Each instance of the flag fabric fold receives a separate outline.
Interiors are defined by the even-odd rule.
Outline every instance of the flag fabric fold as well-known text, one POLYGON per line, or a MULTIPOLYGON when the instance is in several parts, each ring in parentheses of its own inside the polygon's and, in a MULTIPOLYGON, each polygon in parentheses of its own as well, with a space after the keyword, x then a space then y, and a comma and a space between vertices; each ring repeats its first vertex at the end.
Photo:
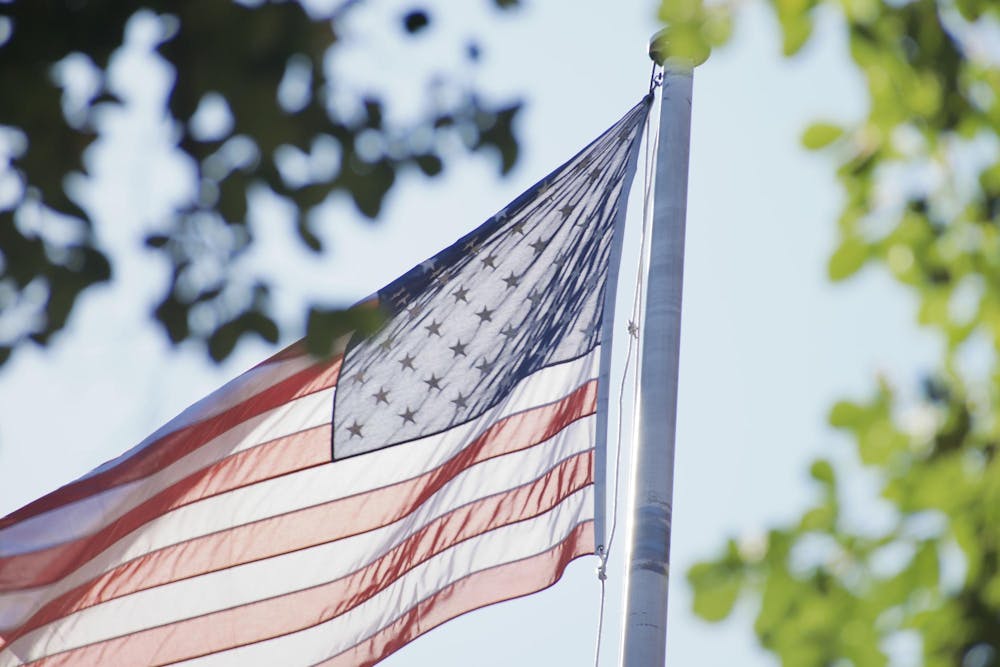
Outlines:
POLYGON ((376 295, 386 323, 373 335, 342 340, 337 357, 319 363, 293 345, 197 403, 127 453, 0 520, 0 665, 371 665, 443 622, 474 609, 543 589, 557 582, 569 560, 594 552, 594 488, 599 374, 608 272, 648 104, 647 98, 591 144, 476 230, 387 286, 376 295))

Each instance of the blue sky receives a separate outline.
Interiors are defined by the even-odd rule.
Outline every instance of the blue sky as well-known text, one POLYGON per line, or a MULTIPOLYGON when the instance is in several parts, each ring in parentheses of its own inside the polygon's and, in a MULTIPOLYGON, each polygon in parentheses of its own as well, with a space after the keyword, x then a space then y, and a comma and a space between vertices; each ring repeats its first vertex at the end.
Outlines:
MULTIPOLYGON (((831 286, 825 279, 825 259, 833 247, 838 195, 828 158, 805 153, 797 144, 801 129, 812 119, 852 120, 865 111, 862 84, 850 68, 835 16, 820 15, 817 39, 793 62, 781 59, 774 20, 757 5, 747 4, 731 46, 716 53, 695 73, 670 605, 668 661, 676 665, 773 665, 756 647, 750 628, 753 607, 742 605, 735 621, 707 626, 693 617, 684 573, 691 564, 714 553, 730 535, 743 535, 746 549, 773 523, 792 517, 812 496, 806 473, 809 459, 820 454, 847 461, 848 444, 824 426, 826 411, 836 397, 867 392, 879 371, 903 387, 937 343, 912 327, 913 303, 882 274, 869 271, 847 285, 831 286)), ((468 76, 499 97, 522 92, 527 103, 517 126, 523 157, 509 178, 497 179, 495 160, 460 158, 436 181, 408 177, 392 195, 378 226, 364 222, 346 201, 334 201, 325 212, 320 229, 333 251, 321 260, 309 257, 281 232, 282 207, 261 197, 254 200, 252 224, 263 242, 248 262, 281 274, 277 299, 282 315, 292 322, 310 297, 343 304, 364 296, 474 227, 613 123, 645 93, 650 69, 644 46, 657 27, 653 2, 580 0, 572 3, 527 2, 524 9, 500 16, 481 3, 427 2, 436 21, 415 54, 395 47, 384 29, 407 5, 389 3, 361 12, 352 26, 349 51, 331 66, 350 82, 374 81, 394 95, 390 113, 403 116, 419 106, 419 80, 438 62, 456 59, 469 35, 482 36, 484 63, 468 76)), ((273 351, 263 344, 247 343, 224 366, 212 367, 197 350, 173 350, 143 318, 167 269, 139 252, 120 264, 117 282, 86 297, 68 332, 46 353, 22 353, 0 373, 0 514, 5 514, 125 450, 187 405, 273 351)), ((599 595, 594 559, 579 559, 557 586, 539 595, 473 613, 432 632, 387 660, 385 665, 592 665, 599 595)), ((110 139, 96 146, 90 163, 95 176, 86 189, 92 212, 109 224, 103 239, 111 248, 138 248, 142 225, 154 225, 164 206, 189 192, 186 166, 170 154, 166 128, 151 112, 166 83, 166 72, 136 51, 116 64, 116 76, 132 99, 127 113, 107 120, 110 139)), ((617 660, 622 540, 612 560, 602 666, 617 660)), ((640 207, 629 212, 634 242, 640 207)), ((860 473, 852 490, 863 495, 867 483, 860 473)), ((626 263, 635 261, 635 243, 626 252, 626 263)))

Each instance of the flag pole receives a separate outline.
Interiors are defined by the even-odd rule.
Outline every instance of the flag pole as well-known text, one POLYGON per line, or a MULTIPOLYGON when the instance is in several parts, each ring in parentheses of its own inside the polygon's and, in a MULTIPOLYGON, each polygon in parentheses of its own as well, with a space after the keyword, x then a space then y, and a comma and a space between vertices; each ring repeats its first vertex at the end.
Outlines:
POLYGON ((654 201, 644 319, 640 333, 642 345, 639 409, 639 436, 633 464, 631 535, 628 558, 623 660, 624 667, 658 667, 665 664, 668 579, 679 354, 692 88, 694 63, 666 57, 663 30, 650 40, 650 57, 663 68, 658 148, 656 154, 654 201))

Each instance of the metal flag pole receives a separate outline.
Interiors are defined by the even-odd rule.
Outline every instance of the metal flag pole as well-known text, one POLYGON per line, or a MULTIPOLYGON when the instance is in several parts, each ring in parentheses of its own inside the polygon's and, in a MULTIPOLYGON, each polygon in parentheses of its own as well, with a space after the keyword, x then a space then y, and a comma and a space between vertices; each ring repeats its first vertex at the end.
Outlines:
POLYGON ((641 331, 642 348, 639 405, 639 436, 634 458, 631 535, 628 557, 623 649, 623 667, 661 667, 665 662, 669 554, 679 357, 686 204, 687 196, 693 63, 666 58, 662 31, 652 38, 649 56, 663 68, 658 149, 656 155, 655 185, 644 320, 641 331))

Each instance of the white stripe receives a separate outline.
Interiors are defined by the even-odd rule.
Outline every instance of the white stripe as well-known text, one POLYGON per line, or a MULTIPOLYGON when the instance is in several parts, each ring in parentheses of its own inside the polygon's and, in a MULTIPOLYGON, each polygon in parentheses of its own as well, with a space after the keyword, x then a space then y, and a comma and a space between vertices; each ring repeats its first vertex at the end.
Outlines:
MULTIPOLYGON (((84 505, 84 501, 73 504, 81 510, 51 516, 37 527, 36 541, 50 538, 49 546, 68 541, 65 536, 79 533, 77 537, 95 532, 162 490, 217 460, 279 437, 324 424, 329 422, 333 392, 333 388, 297 400, 248 422, 219 436, 209 444, 159 472, 155 476, 121 486, 94 497, 84 505)), ((14 627, 25 620, 46 602, 71 589, 80 583, 113 567, 107 563, 119 564, 144 552, 137 544, 129 548, 126 537, 68 576, 50 585, 0 594, 0 630, 14 627)), ((32 521, 28 520, 10 528, 17 528, 32 521)))
POLYGON ((331 388, 299 398, 240 423, 179 460, 148 477, 129 482, 19 522, 0 531, 0 558, 44 549, 89 535, 111 523, 129 510, 189 475, 230 455, 299 431, 329 423, 335 389, 331 388))
POLYGON ((523 380, 503 403, 474 421, 440 434, 395 447, 370 453, 276 479, 264 481, 242 489, 210 498, 169 512, 146 524, 141 530, 118 542, 58 582, 48 586, 0 595, 0 628, 15 627, 48 601, 82 583, 149 552, 225 529, 406 480, 438 467, 466 446, 473 438, 499 419, 551 401, 561 393, 568 393, 595 375, 599 352, 598 348, 585 357, 539 371, 523 380))
MULTIPOLYGON (((463 472, 444 486, 411 515, 383 528, 308 549, 176 582, 126 596, 80 611, 26 635, 13 644, 14 649, 31 659, 141 630, 311 587, 343 577, 374 561, 431 521, 469 503, 529 483, 569 457, 593 448, 593 417, 575 423, 542 446, 485 461, 463 472)), ((404 458, 410 455, 397 447, 395 455, 404 458)), ((321 478, 312 481, 317 486, 326 486, 327 482, 321 478)))
MULTIPOLYGON (((214 666, 231 665, 241 667, 248 664, 311 664, 340 653, 377 632, 414 605, 467 575, 545 552, 562 541, 576 526, 593 516, 593 487, 589 486, 569 497, 551 511, 531 520, 512 524, 458 544, 415 568, 365 603, 321 625, 260 643, 202 657, 180 664, 214 666)), ((7 646, 0 654, 0 667, 14 667, 24 663, 14 655, 14 646, 7 646)), ((224 633, 226 628, 218 628, 218 632, 224 633)))
POLYGON ((553 510, 532 520, 512 524, 459 544, 422 564, 358 607, 325 623, 293 634, 179 663, 207 667, 291 664, 312 664, 341 653, 373 635, 420 602, 468 575, 545 552, 563 541, 577 525, 592 518, 594 506, 592 487, 588 486, 567 499, 553 510))
POLYGON ((250 369, 192 405, 126 452, 106 462, 82 476, 79 480, 83 480, 116 467, 161 438, 197 422, 205 420, 222 413, 243 401, 317 363, 318 362, 307 354, 289 359, 265 364, 250 369))

